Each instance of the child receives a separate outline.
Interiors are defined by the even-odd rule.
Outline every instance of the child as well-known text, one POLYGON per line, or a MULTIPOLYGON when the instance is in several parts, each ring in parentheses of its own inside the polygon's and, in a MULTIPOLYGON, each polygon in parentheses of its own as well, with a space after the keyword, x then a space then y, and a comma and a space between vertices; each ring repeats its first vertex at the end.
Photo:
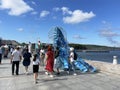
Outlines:
POLYGON ((36 53, 33 58, 33 70, 34 76, 35 84, 38 83, 37 81, 39 68, 40 60, 38 59, 38 55, 36 53))

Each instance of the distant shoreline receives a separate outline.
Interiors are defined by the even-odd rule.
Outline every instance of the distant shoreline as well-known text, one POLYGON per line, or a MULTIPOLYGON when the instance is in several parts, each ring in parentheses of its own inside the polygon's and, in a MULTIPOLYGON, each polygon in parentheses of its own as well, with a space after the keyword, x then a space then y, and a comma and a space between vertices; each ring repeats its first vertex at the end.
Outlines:
POLYGON ((104 53, 102 52, 106 53, 109 53, 111 51, 109 50, 75 50, 78 52, 85 52, 86 53, 93 52, 98 53, 96 52, 101 53, 99 52, 104 53))

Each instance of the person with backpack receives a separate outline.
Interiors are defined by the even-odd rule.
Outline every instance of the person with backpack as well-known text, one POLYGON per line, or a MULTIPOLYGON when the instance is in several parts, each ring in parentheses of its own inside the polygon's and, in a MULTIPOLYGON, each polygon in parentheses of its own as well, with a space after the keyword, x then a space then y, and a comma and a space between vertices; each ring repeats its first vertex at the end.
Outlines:
POLYGON ((74 62, 75 62, 76 59, 77 61, 77 56, 76 52, 75 52, 73 47, 71 47, 70 50, 70 63, 72 67, 73 71, 73 75, 77 75, 75 68, 74 62))

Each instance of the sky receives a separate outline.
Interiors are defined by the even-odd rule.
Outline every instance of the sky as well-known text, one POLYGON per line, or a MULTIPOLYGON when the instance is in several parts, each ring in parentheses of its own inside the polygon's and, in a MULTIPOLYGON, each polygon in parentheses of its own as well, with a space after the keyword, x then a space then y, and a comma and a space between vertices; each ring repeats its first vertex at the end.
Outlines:
POLYGON ((120 47, 120 9, 120 0, 0 0, 0 36, 2 39, 11 40, 15 40, 22 43, 23 42, 28 43, 29 41, 35 43, 39 40, 43 43, 51 43, 51 39, 47 36, 49 36, 49 33, 53 27, 57 26, 62 27, 65 33, 65 35, 69 43, 88 44, 96 45, 109 46, 120 47))

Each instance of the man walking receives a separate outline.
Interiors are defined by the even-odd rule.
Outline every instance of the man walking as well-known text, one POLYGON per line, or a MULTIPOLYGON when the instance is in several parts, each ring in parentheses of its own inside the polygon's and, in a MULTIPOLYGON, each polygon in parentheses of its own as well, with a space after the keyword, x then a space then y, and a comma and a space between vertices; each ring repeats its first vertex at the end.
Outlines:
POLYGON ((16 65, 16 75, 19 75, 19 62, 21 61, 22 57, 20 50, 19 52, 19 47, 16 47, 16 48, 12 53, 11 61, 12 65, 12 75, 14 75, 14 70, 16 65))

